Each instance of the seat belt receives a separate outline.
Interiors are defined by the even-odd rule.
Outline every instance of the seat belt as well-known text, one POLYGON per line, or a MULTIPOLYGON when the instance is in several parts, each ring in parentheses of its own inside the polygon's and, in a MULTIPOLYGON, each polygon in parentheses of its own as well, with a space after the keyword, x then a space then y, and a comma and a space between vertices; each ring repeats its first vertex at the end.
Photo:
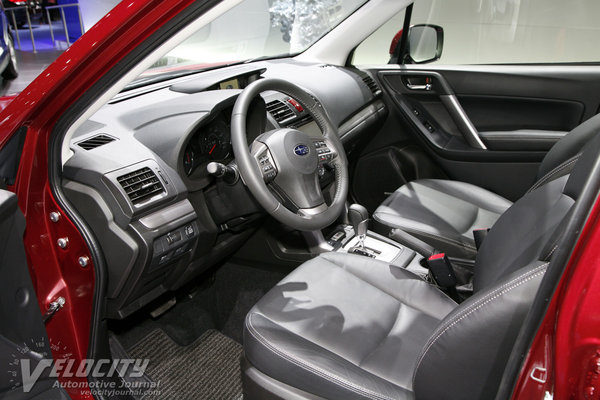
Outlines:
POLYGON ((439 253, 430 256, 427 260, 427 265, 435 281, 440 287, 449 289, 455 287, 457 283, 457 279, 455 275, 451 264, 445 253, 439 253))

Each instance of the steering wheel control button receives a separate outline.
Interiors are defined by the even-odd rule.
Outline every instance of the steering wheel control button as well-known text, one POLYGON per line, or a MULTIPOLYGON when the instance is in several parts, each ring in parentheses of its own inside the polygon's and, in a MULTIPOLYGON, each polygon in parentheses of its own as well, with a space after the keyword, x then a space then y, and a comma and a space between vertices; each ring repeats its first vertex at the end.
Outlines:
POLYGON ((321 165, 329 161, 333 160, 336 156, 337 155, 333 152, 331 150, 323 140, 317 140, 312 142, 314 143, 316 149, 319 160, 319 164, 321 165))
POLYGON ((277 171, 272 161, 270 154, 266 151, 259 155, 257 159, 260 165, 261 172, 264 180, 268 182, 272 181, 277 175, 277 171))

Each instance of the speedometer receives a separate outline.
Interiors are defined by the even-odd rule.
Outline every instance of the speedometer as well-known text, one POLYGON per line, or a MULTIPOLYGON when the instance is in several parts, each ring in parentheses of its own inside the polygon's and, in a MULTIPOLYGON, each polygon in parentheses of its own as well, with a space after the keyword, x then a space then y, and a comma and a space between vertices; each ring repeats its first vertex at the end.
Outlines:
POLYGON ((224 121, 218 120, 211 123, 204 135, 201 137, 199 142, 201 154, 210 160, 222 160, 228 157, 231 149, 229 130, 227 125, 224 121))

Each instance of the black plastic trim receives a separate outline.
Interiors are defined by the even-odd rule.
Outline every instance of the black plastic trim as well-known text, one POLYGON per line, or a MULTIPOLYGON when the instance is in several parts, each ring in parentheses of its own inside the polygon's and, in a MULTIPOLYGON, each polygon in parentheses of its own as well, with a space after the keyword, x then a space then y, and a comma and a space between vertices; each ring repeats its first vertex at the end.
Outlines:
POLYGON ((21 126, 0 151, 0 179, 7 185, 12 185, 15 183, 24 144, 27 132, 27 127, 21 126))

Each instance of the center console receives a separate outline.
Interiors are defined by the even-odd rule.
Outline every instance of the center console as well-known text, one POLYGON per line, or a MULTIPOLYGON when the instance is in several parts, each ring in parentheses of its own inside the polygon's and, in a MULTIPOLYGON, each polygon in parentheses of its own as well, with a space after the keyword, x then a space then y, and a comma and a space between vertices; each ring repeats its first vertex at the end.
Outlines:
POLYGON ((421 264, 423 256, 411 249, 383 236, 371 231, 366 231, 364 239, 362 244, 360 243, 361 239, 355 232, 352 225, 341 225, 325 238, 327 244, 332 251, 344 253, 353 253, 361 256, 373 258, 392 265, 410 270, 419 275, 427 275, 428 271, 421 264))

